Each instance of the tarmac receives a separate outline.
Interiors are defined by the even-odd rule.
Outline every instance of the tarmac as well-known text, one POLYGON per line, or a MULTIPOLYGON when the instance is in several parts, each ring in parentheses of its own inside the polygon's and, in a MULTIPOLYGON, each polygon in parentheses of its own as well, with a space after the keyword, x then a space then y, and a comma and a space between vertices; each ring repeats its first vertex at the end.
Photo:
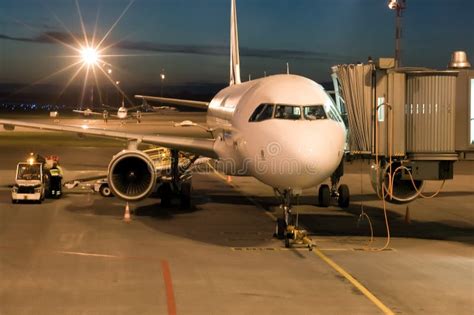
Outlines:
MULTIPOLYGON (((313 251, 297 245, 287 250, 281 241, 272 237, 275 227, 275 219, 281 211, 271 189, 252 178, 227 177, 214 173, 198 173, 193 178, 193 207, 184 211, 175 205, 169 208, 160 207, 160 199, 150 198, 132 205, 132 222, 123 222, 124 202, 116 198, 103 198, 85 186, 68 191, 58 200, 48 199, 42 204, 11 204, 9 185, 13 180, 15 165, 30 151, 59 155, 67 176, 73 177, 105 172, 112 156, 124 146, 120 143, 108 147, 82 145, 79 139, 61 146, 35 141, 28 145, 1 141, 7 134, 0 131, 0 314, 274 314, 278 313, 313 314, 473 314, 474 307, 474 162, 460 162, 455 165, 455 179, 447 182, 439 195, 432 199, 418 199, 406 205, 387 204, 390 239, 386 250, 380 250, 388 242, 383 205, 371 188, 367 163, 355 162, 347 165, 343 183, 350 185, 351 205, 347 210, 337 207, 321 208, 317 206, 317 188, 305 190, 296 208, 300 225, 307 229, 316 245, 313 251), (371 243, 368 217, 373 228, 374 237, 371 243)), ((145 118, 141 124, 130 121, 124 124, 110 120, 107 127, 136 132, 206 136, 200 128, 177 128, 169 121, 191 120, 205 123, 203 114, 172 113, 156 118, 145 118)), ((84 119, 67 119, 55 123, 84 124, 84 119)), ((426 193, 437 191, 440 182, 427 184, 426 193)), ((103 126, 103 122, 88 120, 90 125, 103 126)), ((51 120, 40 118, 34 120, 46 122, 51 120)), ((37 137, 28 133, 30 140, 37 137)))

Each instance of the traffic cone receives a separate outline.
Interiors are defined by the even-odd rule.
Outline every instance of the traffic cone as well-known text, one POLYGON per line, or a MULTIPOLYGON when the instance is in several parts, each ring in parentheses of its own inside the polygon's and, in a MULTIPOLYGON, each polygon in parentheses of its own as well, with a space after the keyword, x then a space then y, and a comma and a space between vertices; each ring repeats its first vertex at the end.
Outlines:
POLYGON ((229 174, 227 177, 227 182, 230 183, 232 182, 232 178, 229 174))
POLYGON ((127 223, 130 223, 131 221, 131 217, 129 203, 127 202, 126 204, 124 216, 123 221, 127 223))
POLYGON ((410 214, 409 210, 409 206, 407 206, 406 209, 405 218, 405 222, 406 224, 410 224, 411 222, 410 214))

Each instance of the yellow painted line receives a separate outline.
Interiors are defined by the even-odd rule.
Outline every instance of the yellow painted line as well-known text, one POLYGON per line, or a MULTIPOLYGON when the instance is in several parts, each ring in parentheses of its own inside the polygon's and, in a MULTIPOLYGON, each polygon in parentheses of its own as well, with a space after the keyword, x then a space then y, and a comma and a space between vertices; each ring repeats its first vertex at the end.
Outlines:
POLYGON ((349 248, 319 248, 320 251, 353 251, 353 249, 349 248))
POLYGON ((272 219, 272 220, 277 221, 277 217, 272 213, 268 211, 257 201, 251 197, 249 196, 245 196, 249 201, 259 208, 264 211, 264 213, 272 219))
MULTIPOLYGON (((341 267, 336 263, 324 254, 321 250, 329 251, 344 250, 348 249, 337 249, 333 248, 323 249, 314 248, 313 253, 320 258, 334 269, 343 276, 363 294, 382 311, 385 315, 394 315, 395 313, 386 306, 365 287, 341 267)), ((258 207, 264 210, 265 214, 271 218, 276 221, 277 220, 276 216, 271 213, 267 211, 255 200, 251 197, 245 196, 251 202, 258 207)), ((237 186, 231 182, 228 182, 226 178, 214 169, 214 173, 219 177, 225 181, 234 188, 237 186)), ((232 248, 233 251, 254 251, 260 249, 254 248, 232 248)), ((289 250, 291 249, 279 249, 281 250, 289 250)))
POLYGON ((373 303, 385 314, 395 315, 395 313, 386 306, 365 287, 341 267, 331 259, 324 254, 318 249, 314 248, 313 253, 320 258, 334 269, 343 276, 363 294, 373 303))

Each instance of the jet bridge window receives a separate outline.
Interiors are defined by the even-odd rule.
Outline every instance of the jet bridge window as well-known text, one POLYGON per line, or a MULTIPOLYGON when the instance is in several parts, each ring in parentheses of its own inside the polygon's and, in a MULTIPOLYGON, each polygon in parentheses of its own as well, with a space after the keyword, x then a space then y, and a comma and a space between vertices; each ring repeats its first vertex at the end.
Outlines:
POLYGON ((281 119, 295 120, 299 120, 301 117, 301 107, 297 106, 285 105, 277 105, 275 111, 274 118, 281 119))
POLYGON ((315 105, 311 106, 307 106, 303 107, 304 118, 308 120, 314 120, 327 119, 327 116, 325 111, 323 105, 315 105))
POLYGON ((270 104, 260 104, 256 109, 252 115, 249 120, 249 122, 257 122, 267 120, 272 118, 274 105, 270 104))

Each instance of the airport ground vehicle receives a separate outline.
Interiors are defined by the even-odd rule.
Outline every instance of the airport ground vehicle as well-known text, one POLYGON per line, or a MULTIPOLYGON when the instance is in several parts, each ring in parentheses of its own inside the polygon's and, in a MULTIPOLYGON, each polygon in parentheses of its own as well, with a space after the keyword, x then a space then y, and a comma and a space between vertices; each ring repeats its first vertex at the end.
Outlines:
POLYGON ((93 189, 95 192, 99 192, 103 197, 112 197, 113 195, 113 194, 109 186, 108 182, 106 178, 105 178, 97 180, 94 184, 93 189))
POLYGON ((35 201, 40 203, 47 197, 59 198, 62 194, 62 171, 58 164, 58 156, 52 156, 45 158, 40 155, 31 153, 26 162, 20 162, 17 166, 15 179, 15 183, 12 189, 11 196, 12 203, 16 203, 20 201, 35 201))

